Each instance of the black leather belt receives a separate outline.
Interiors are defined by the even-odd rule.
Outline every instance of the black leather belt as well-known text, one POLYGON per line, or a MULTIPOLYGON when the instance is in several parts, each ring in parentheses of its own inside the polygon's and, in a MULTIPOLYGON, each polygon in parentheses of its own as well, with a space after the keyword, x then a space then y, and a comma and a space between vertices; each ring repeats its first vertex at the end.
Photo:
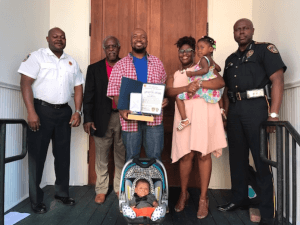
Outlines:
POLYGON ((68 103, 62 104, 52 104, 39 99, 34 99, 34 103, 37 104, 45 106, 51 107, 55 109, 58 109, 68 106, 68 103))
POLYGON ((117 109, 112 109, 112 112, 119 112, 119 110, 117 109))
POLYGON ((231 102, 235 103, 233 102, 249 99, 264 97, 265 96, 265 92, 263 88, 259 89, 248 90, 244 92, 234 92, 228 91, 228 97, 230 101, 231 102))

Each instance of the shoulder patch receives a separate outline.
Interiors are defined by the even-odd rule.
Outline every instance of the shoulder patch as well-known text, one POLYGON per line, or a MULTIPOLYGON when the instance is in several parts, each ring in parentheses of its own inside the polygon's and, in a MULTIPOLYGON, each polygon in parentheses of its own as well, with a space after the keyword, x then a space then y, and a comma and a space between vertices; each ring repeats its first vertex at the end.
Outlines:
POLYGON ((29 58, 31 54, 28 54, 23 61, 24 62, 29 58))
POLYGON ((270 52, 275 53, 273 54, 279 53, 279 52, 276 47, 275 45, 271 44, 270 43, 267 47, 267 48, 270 52))

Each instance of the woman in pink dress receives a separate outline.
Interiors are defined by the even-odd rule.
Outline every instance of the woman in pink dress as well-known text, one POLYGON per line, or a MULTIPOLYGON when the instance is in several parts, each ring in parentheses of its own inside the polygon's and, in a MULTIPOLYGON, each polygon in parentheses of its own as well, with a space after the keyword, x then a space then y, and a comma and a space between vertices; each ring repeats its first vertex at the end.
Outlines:
MULTIPOLYGON (((175 211, 179 212, 183 210, 189 198, 189 194, 187 191, 189 177, 192 169, 192 162, 194 157, 197 157, 199 168, 201 194, 199 201, 199 206, 197 216, 200 220, 208 215, 208 202, 207 191, 211 175, 212 165, 211 152, 218 158, 222 153, 222 148, 227 146, 220 108, 218 104, 207 103, 203 98, 196 99, 184 100, 186 113, 191 123, 182 130, 176 129, 181 120, 181 118, 176 104, 175 110, 173 130, 172 151, 171 156, 173 164, 179 160, 181 187, 181 191, 178 202, 175 207, 175 211)), ((178 54, 182 68, 168 77, 166 84, 166 92, 169 97, 174 97, 183 92, 193 93, 201 87, 197 81, 188 84, 188 78, 185 71, 195 71, 195 65, 194 61, 195 51, 195 38, 185 36, 179 39, 176 44, 178 48, 178 54)), ((201 88, 210 89, 219 89, 225 86, 223 78, 215 71, 217 78, 202 82, 201 88)))

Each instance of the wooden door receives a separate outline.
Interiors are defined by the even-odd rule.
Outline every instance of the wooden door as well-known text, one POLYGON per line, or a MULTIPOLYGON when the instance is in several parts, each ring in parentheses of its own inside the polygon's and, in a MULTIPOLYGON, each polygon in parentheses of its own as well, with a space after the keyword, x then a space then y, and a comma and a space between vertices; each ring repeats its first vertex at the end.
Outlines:
MULTIPOLYGON (((131 50, 130 40, 132 31, 136 28, 142 28, 147 32, 148 38, 148 44, 147 51, 151 54, 158 57, 163 63, 167 74, 172 74, 181 67, 178 58, 177 47, 174 45, 179 38, 185 36, 192 36, 198 39, 207 33, 207 0, 109 0, 91 0, 91 45, 90 62, 94 63, 105 57, 104 51, 102 49, 102 41, 106 36, 111 35, 115 36, 119 39, 121 46, 120 57, 126 56, 131 50)), ((174 111, 174 101, 173 99, 164 111, 165 144, 162 156, 162 160, 166 168, 170 186, 179 186, 179 176, 178 163, 172 164, 170 159, 171 149, 174 111)), ((95 163, 94 142, 90 137, 89 183, 94 184, 96 179, 95 168, 94 170, 95 163)), ((114 169, 112 153, 110 153, 110 164, 109 168, 110 178, 112 178, 114 169)), ((196 186, 198 173, 193 173, 190 180, 191 186, 196 186)), ((194 168, 195 172, 198 169, 194 168)))

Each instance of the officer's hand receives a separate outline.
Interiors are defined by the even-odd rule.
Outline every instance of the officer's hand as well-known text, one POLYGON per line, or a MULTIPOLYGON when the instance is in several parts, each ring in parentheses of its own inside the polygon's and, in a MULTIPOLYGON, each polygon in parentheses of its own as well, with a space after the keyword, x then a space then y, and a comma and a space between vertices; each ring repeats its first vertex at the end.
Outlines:
POLYGON ((187 88, 186 92, 193 93, 197 91, 200 87, 199 82, 196 80, 192 82, 188 85, 187 84, 187 88))
POLYGON ((128 114, 132 112, 129 110, 119 110, 119 112, 121 116, 124 120, 128 120, 128 114))
POLYGON ((166 107, 167 106, 169 102, 168 98, 164 98, 162 104, 162 108, 166 107))
POLYGON ((41 124, 40 125, 40 120, 37 114, 35 113, 37 112, 30 112, 32 113, 28 113, 27 121, 28 121, 29 128, 33 131, 35 132, 40 130, 39 129, 39 128, 41 124))
MULTIPOLYGON (((266 130, 267 130, 267 133, 275 133, 276 131, 276 127, 274 126, 268 126, 266 130)), ((266 121, 279 121, 279 118, 274 118, 268 117, 268 120, 266 121)))
POLYGON ((72 116, 70 120, 69 124, 71 124, 71 127, 78 127, 80 125, 81 121, 81 117, 79 113, 77 112, 75 112, 72 116))
POLYGON ((84 130, 84 131, 90 135, 90 132, 91 128, 95 130, 96 130, 96 128, 94 124, 94 122, 88 122, 83 124, 84 130))

